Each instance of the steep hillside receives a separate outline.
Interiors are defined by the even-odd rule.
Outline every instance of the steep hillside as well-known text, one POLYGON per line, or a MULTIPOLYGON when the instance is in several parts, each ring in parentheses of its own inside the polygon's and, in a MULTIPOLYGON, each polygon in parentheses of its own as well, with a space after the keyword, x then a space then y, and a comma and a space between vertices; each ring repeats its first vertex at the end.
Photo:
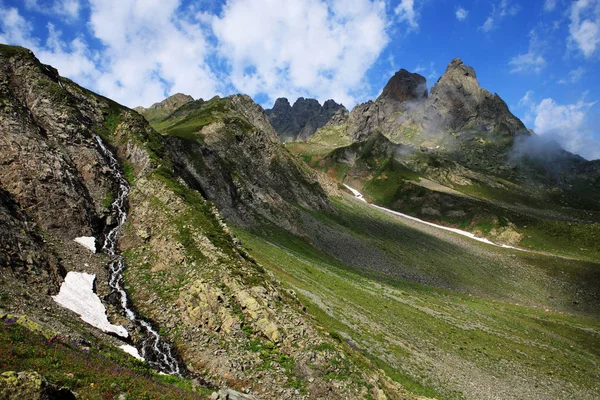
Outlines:
POLYGON ((292 106, 286 98, 278 98, 274 104, 273 108, 264 110, 271 124, 283 142, 308 140, 318 129, 330 123, 343 123, 348 117, 348 111, 343 105, 339 104, 332 100, 328 100, 321 106, 317 100, 313 99, 298 98, 292 106))
POLYGON ((178 170, 190 186, 200 191, 208 200, 213 201, 224 216, 235 223, 244 225, 257 223, 257 217, 261 216, 293 230, 297 212, 296 207, 320 210, 329 208, 329 202, 314 173, 304 164, 299 162, 284 149, 260 106, 256 105, 248 96, 236 95, 224 99, 214 98, 207 102, 197 101, 181 107, 166 119, 155 124, 156 129, 165 134, 167 146, 178 170))
MULTIPOLYGON (((227 387, 253 393, 262 398, 347 398, 384 395, 394 398, 415 398, 362 356, 335 340, 306 314, 294 291, 287 290, 244 250, 225 224, 215 206, 203 196, 218 193, 191 178, 183 159, 171 151, 181 137, 167 140, 153 130, 139 114, 80 87, 39 62, 29 50, 4 45, 0 49, 1 146, 0 151, 0 239, 0 296, 1 318, 6 327, 0 334, 1 373, 0 389, 29 376, 19 371, 35 370, 51 384, 78 392, 86 398, 109 396, 197 398, 200 394, 227 387), (57 304, 51 296, 63 289, 65 276, 88 276, 83 273, 96 275, 92 288, 106 308, 110 322, 127 330, 127 337, 110 335, 83 322, 76 314, 57 304), (147 360, 141 363, 117 347, 133 345, 147 360), (86 246, 98 249, 95 253, 73 241, 84 235, 86 246), (158 370, 175 374, 159 377, 158 370)), ((252 112, 254 105, 242 96, 229 99, 225 108, 234 106, 239 119, 215 121, 210 129, 223 129, 223 138, 205 137, 215 148, 198 149, 222 155, 238 141, 273 151, 259 161, 273 164, 265 174, 265 193, 276 192, 284 180, 291 189, 272 203, 297 200, 299 205, 319 211, 330 207, 318 183, 310 180, 311 174, 280 147, 264 115, 252 112), (281 164, 290 171, 281 172, 281 164)), ((236 167, 261 168, 248 158, 236 167)), ((217 157, 209 172, 229 162, 217 157)), ((222 209, 238 212, 248 203, 241 202, 238 208, 222 209)), ((85 288, 75 286, 75 294, 85 288)))

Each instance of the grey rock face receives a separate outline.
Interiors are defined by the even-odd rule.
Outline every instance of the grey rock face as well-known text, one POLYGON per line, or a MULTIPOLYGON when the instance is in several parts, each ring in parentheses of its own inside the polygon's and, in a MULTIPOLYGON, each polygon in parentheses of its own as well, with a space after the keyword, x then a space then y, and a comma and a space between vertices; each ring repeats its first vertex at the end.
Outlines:
POLYGON ((283 142, 290 141, 304 141, 309 139, 317 129, 326 125, 332 120, 344 122, 347 118, 348 112, 344 106, 332 100, 328 100, 321 106, 317 100, 313 99, 306 99, 301 97, 291 106, 288 100, 284 98, 277 99, 272 109, 264 110, 271 124, 283 142))
POLYGON ((447 129, 458 130, 469 128, 490 132, 494 131, 502 135, 513 136, 518 133, 528 133, 522 122, 511 113, 505 103, 497 94, 493 94, 480 87, 473 68, 465 65, 462 60, 457 58, 450 63, 445 72, 432 89, 430 98, 425 107, 425 114, 440 124, 439 129, 447 129))
POLYGON ((423 142, 433 137, 439 138, 451 132, 466 130, 475 130, 492 133, 502 136, 511 137, 520 134, 527 134, 527 130, 520 120, 513 115, 499 96, 480 87, 474 70, 457 58, 451 62, 428 96, 425 78, 417 74, 413 74, 405 70, 401 70, 392 77, 377 100, 356 106, 350 114, 348 133, 356 141, 362 140, 376 130, 395 141, 418 146, 423 142), (409 131, 412 137, 402 134, 403 131, 409 131))

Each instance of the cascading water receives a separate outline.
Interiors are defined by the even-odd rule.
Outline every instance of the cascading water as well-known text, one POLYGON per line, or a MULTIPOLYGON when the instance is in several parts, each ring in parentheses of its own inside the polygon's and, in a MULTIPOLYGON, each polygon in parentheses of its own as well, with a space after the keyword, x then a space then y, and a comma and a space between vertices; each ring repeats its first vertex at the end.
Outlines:
POLYGON ((119 185, 119 191, 117 197, 111 206, 111 211, 117 215, 117 225, 107 233, 103 250, 111 256, 111 260, 107 267, 109 271, 109 286, 119 294, 121 307, 127 318, 144 329, 147 333, 147 338, 141 343, 141 354, 152 367, 168 374, 181 375, 180 366, 173 354, 171 346, 161 338, 148 322, 140 318, 128 305, 127 294, 123 286, 123 272, 126 266, 123 256, 118 253, 118 237, 122 227, 127 218, 126 202, 129 191, 128 183, 122 173, 118 162, 112 153, 105 145, 100 137, 95 137, 104 156, 108 162, 119 185))

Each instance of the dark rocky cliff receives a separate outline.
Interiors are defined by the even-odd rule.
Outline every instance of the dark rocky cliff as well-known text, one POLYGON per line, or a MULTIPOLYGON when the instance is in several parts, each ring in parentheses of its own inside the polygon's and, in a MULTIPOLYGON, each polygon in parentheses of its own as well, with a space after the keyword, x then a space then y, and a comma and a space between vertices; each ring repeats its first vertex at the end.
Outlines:
POLYGON ((343 120, 347 118, 348 112, 344 106, 332 100, 328 100, 321 106, 317 100, 313 99, 306 99, 301 97, 291 106, 289 102, 286 98, 281 98, 277 99, 272 109, 264 110, 271 124, 283 142, 294 141, 306 141, 314 134, 316 130, 326 125, 335 115, 337 120, 343 120))

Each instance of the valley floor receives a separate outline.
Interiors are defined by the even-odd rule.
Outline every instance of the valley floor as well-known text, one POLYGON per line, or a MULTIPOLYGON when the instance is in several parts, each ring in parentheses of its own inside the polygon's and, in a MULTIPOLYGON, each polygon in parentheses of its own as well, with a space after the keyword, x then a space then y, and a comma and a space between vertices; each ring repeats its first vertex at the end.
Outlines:
POLYGON ((600 397, 600 321, 598 317, 600 265, 499 248, 416 222, 389 215, 345 194, 342 198, 335 199, 336 213, 305 214, 300 224, 307 236, 303 240, 275 228, 263 228, 260 232, 237 229, 236 233, 257 260, 298 293, 307 307, 307 312, 350 351, 357 351, 366 356, 409 390, 420 395, 442 399, 595 399, 600 397))

